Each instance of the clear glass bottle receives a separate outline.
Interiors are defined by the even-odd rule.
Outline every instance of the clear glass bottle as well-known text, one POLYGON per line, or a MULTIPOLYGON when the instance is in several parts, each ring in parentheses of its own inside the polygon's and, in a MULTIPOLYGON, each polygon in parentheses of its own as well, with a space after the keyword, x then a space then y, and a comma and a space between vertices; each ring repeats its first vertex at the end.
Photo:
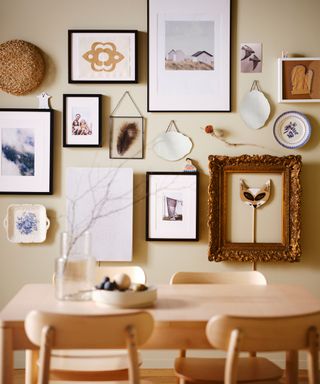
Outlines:
POLYGON ((94 286, 95 276, 95 259, 92 254, 91 249, 91 240, 89 232, 85 232, 82 236, 76 237, 67 232, 63 232, 61 235, 61 253, 55 264, 55 294, 57 299, 62 300, 91 300, 91 292, 94 286))

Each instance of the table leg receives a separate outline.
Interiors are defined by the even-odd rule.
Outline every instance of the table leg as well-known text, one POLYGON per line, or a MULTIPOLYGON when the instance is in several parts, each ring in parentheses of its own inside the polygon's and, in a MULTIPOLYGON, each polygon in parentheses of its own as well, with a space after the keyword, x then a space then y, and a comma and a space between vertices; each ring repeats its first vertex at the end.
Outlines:
POLYGON ((0 331, 0 384, 13 384, 13 346, 12 333, 12 329, 5 326, 1 324, 0 331))
POLYGON ((38 372, 38 367, 37 363, 39 355, 39 351, 37 350, 26 350, 26 358, 25 379, 25 384, 37 384, 38 372))
POLYGON ((287 351, 286 354, 286 383, 289 384, 298 384, 298 351, 287 351))

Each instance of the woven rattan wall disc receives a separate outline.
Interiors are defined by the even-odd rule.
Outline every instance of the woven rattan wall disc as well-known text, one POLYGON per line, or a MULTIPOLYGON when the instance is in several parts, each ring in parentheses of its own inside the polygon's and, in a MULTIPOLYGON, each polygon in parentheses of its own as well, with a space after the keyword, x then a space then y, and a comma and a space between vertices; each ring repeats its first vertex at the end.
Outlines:
POLYGON ((0 89, 5 92, 15 95, 23 95, 28 93, 40 85, 43 79, 45 71, 45 65, 44 60, 40 51, 36 46, 28 42, 21 40, 10 40, 0 45, 0 89))

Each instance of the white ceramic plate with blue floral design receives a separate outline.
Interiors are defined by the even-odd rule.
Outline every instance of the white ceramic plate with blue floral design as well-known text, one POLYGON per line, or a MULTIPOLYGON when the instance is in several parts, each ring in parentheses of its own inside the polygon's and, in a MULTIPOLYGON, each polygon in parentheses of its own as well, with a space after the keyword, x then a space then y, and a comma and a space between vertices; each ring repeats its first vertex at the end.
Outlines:
POLYGON ((276 119, 274 124, 273 129, 274 136, 278 143, 283 146, 287 148, 292 149, 301 147, 307 143, 311 135, 311 125, 309 121, 305 115, 299 112, 293 111, 289 111, 282 114, 276 119))
POLYGON ((7 215, 3 223, 7 233, 8 240, 15 243, 39 243, 45 241, 47 230, 50 226, 50 222, 46 214, 46 209, 43 205, 35 204, 13 204, 8 206, 7 211, 7 215))

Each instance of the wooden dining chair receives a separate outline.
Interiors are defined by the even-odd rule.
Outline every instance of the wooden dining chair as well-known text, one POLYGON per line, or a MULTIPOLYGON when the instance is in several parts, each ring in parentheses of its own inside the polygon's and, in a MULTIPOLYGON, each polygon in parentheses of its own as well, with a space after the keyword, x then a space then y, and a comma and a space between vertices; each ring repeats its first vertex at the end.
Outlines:
MULTIPOLYGON (((127 358, 129 367, 128 372, 129 384, 140 384, 139 369, 139 364, 137 348, 146 342, 152 333, 154 323, 153 318, 149 313, 141 311, 120 314, 102 315, 74 315, 53 313, 49 313, 38 311, 32 311, 27 316, 25 322, 25 330, 27 335, 31 342, 40 347, 39 367, 38 384, 48 384, 50 379, 61 380, 52 363, 52 351, 56 349, 66 350, 70 349, 74 350, 93 349, 97 350, 106 349, 116 349, 125 348, 127 351, 127 358)), ((72 380, 79 381, 101 381, 103 377, 99 373, 86 371, 84 364, 82 371, 71 371, 72 380)), ((117 377, 115 373, 113 380, 122 380, 124 376, 117 377)))
POLYGON ((258 357, 240 357, 239 354, 244 351, 248 352, 255 351, 265 352, 306 350, 308 354, 308 372, 309 384, 319 383, 318 361, 319 345, 318 341, 320 322, 320 312, 298 316, 276 317, 244 317, 221 315, 212 317, 206 326, 206 334, 210 343, 214 348, 227 351, 227 359, 180 358, 175 360, 175 371, 180 380, 181 384, 186 382, 195 383, 220 383, 229 384, 268 381, 278 382, 283 373, 282 369, 266 358, 258 357))
POLYGON ((184 272, 180 271, 173 274, 170 280, 170 284, 243 284, 266 285, 267 281, 265 277, 261 272, 257 271, 242 271, 220 272, 184 272))
MULTIPOLYGON (((129 369, 126 351, 120 350, 70 350, 53 350, 51 363, 54 368, 54 375, 57 379, 67 381, 73 381, 74 377, 78 377, 78 372, 83 372, 84 366, 86 369, 86 375, 90 375, 93 371, 95 376, 99 375, 103 380, 108 381, 112 380, 116 377, 128 378, 129 369)), ((146 275, 144 270, 139 266, 132 265, 126 266, 117 266, 104 265, 96 267, 95 276, 95 281, 97 285, 107 276, 112 280, 117 274, 124 273, 128 275, 133 283, 142 284, 146 284, 146 275)), ((26 366, 29 367, 27 371, 34 376, 36 371, 34 365, 37 360, 37 354, 28 352, 26 355, 26 366)), ((138 356, 140 365, 143 363, 139 352, 138 356)))
MULTIPOLYGON (((263 285, 267 285, 267 281, 265 277, 261 272, 257 271, 242 271, 220 272, 188 272, 180 271, 173 274, 170 280, 170 284, 242 284, 263 285)), ((180 357, 186 357, 186 350, 180 350, 180 357)), ((251 356, 254 356, 254 352, 252 352, 251 356)))

